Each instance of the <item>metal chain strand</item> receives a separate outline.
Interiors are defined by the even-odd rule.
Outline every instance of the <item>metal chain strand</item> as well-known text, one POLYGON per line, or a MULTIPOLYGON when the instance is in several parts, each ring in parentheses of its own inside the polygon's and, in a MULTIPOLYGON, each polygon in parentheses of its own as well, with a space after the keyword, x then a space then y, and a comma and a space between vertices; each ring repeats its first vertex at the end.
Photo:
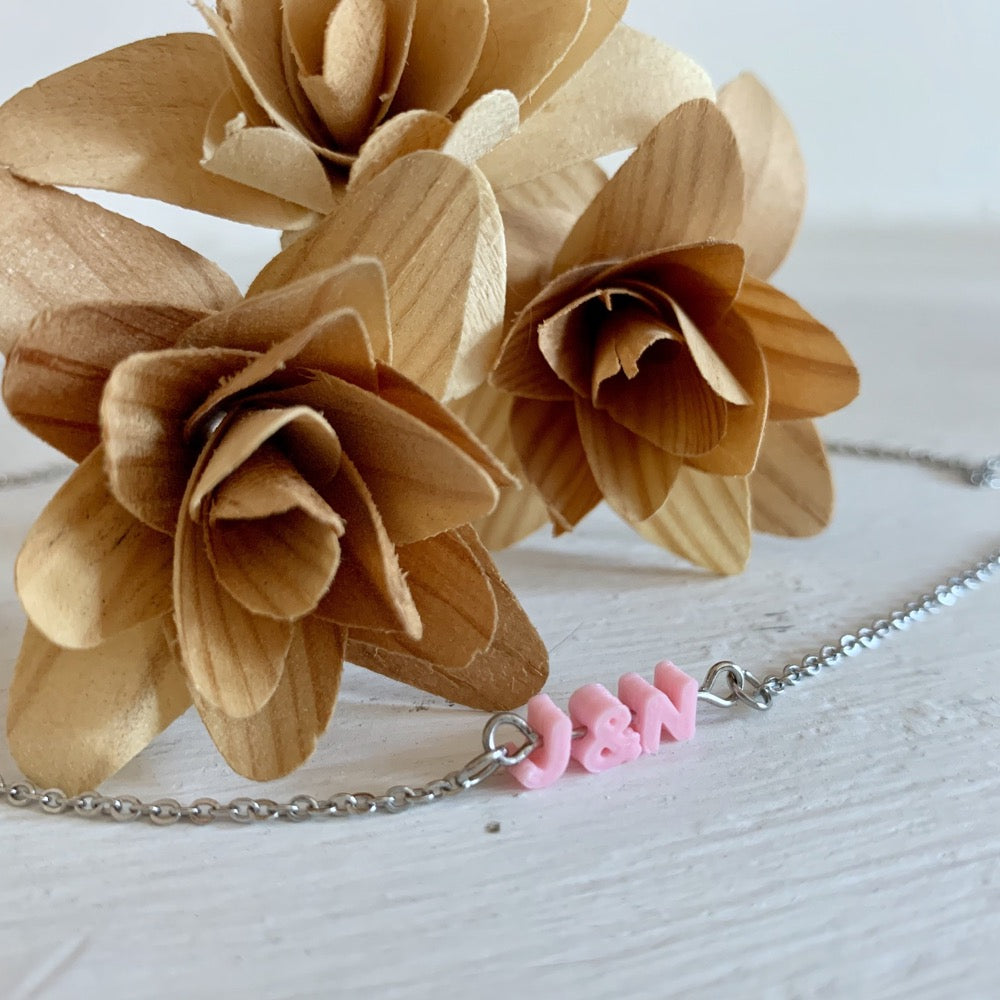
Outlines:
MULTIPOLYGON (((1000 575, 1000 550, 991 553, 973 567, 932 588, 904 606, 819 649, 817 653, 806 656, 799 662, 786 665, 779 673, 771 673, 760 678, 732 661, 722 661, 711 668, 699 692, 699 699, 717 707, 730 708, 743 705, 759 711, 770 710, 774 698, 828 668, 835 667, 867 650, 878 648, 883 641, 955 605, 959 599, 1000 575), (721 694, 715 690, 721 684, 726 685, 721 694)), ((864 458, 907 463, 958 473, 973 487, 1000 490, 1000 456, 994 456, 979 464, 918 449, 901 449, 876 445, 831 442, 826 445, 831 453, 864 458)))
MULTIPOLYGON (((483 751, 463 767, 423 786, 394 786, 380 796, 367 793, 340 793, 324 799, 301 794, 282 804, 267 798, 238 798, 226 803, 203 797, 185 806, 171 797, 147 803, 131 795, 105 795, 93 791, 71 796, 58 789, 41 789, 26 780, 10 784, 0 774, 0 802, 24 809, 36 809, 46 814, 108 819, 122 823, 145 821, 160 827, 186 822, 200 826, 223 820, 242 825, 275 820, 302 822, 316 817, 340 818, 381 813, 398 813, 447 798, 478 786, 502 769, 512 767, 526 759, 540 743, 540 737, 520 715, 506 713, 493 716, 483 729, 483 751), (518 747, 498 743, 498 732, 505 727, 517 729, 524 742, 518 747)), ((713 665, 699 691, 699 699, 717 707, 732 708, 742 704, 761 711, 769 710, 775 697, 829 667, 834 667, 957 602, 959 598, 1000 575, 1000 550, 896 611, 777 672, 760 678, 729 660, 713 665), (720 684, 726 685, 721 694, 715 690, 720 684)), ((960 474, 974 486, 1000 490, 1000 455, 971 466, 967 461, 922 450, 837 442, 827 446, 830 453, 919 465, 960 474)), ((0 490, 36 486, 66 476, 68 468, 54 467, 24 474, 0 474, 0 490)))

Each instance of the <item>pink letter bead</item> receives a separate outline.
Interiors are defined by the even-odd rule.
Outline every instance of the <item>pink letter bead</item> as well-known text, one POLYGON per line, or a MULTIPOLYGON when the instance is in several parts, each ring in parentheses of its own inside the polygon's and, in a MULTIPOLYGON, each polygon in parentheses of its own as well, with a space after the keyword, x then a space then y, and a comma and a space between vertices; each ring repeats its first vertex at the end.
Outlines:
POLYGON ((590 684, 576 691, 569 701, 570 718, 575 726, 584 726, 588 732, 572 746, 571 754, 588 772, 598 773, 635 760, 642 752, 639 734, 631 729, 631 713, 628 707, 616 698, 601 684, 590 684))
POLYGON ((565 772, 569 763, 572 738, 572 723, 569 717, 559 709, 548 695, 537 695, 528 702, 527 720, 530 727, 542 736, 542 743, 528 758, 510 769, 513 776, 523 787, 533 790, 548 787, 557 781, 565 772))
POLYGON ((633 725, 640 735, 643 753, 657 753, 664 732, 673 741, 685 741, 691 739, 695 732, 698 686, 697 682, 667 660, 657 665, 653 686, 637 674, 626 674, 619 681, 619 697, 635 714, 633 725))

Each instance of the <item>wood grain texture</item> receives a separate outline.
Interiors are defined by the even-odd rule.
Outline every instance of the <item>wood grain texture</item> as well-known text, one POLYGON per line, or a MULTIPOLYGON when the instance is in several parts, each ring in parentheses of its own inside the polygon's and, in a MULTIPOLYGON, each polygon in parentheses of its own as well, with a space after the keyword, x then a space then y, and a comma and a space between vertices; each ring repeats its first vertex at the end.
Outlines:
MULTIPOLYGON (((996 635, 1000 588, 992 584, 948 613, 790 694, 766 718, 704 714, 696 739, 602 776, 569 775, 549 792, 519 794, 503 780, 464 797, 400 817, 259 829, 124 829, 0 810, 0 850, 7 859, 0 945, 5 997, 50 999, 74 996, 173 997, 181 993, 307 999, 355 992, 382 998, 631 997, 906 1000, 986 1000, 996 995, 1000 900, 996 815, 1000 796, 1000 649, 996 635)), ((757 537, 747 574, 724 581, 692 569, 638 539, 605 509, 594 514, 568 539, 531 538, 499 559, 553 653, 549 693, 560 706, 582 682, 613 684, 626 669, 648 675, 664 655, 693 673, 728 655, 752 666, 777 667, 996 548, 999 496, 973 493, 926 472, 834 458, 839 508, 828 532, 810 541, 757 537)), ((924 231, 805 238, 781 286, 812 304, 842 336, 866 378, 862 400, 821 425, 827 435, 918 444, 973 456, 996 451, 1000 232, 924 231), (939 351, 942 328, 953 348, 939 351)), ((475 754, 482 717, 346 666, 336 715, 314 758, 295 776, 262 787, 259 794, 382 788, 441 775, 475 754)), ((249 785, 225 771, 200 724, 189 714, 121 773, 113 788, 145 795, 243 795, 249 785)), ((37 490, 0 495, 0 554, 6 567, 44 498, 37 490)), ((0 587, 0 687, 6 687, 24 622, 8 583, 0 587)), ((0 468, 46 463, 21 430, 1 426, 0 468)), ((6 750, 0 750, 0 771, 13 770, 6 750)))

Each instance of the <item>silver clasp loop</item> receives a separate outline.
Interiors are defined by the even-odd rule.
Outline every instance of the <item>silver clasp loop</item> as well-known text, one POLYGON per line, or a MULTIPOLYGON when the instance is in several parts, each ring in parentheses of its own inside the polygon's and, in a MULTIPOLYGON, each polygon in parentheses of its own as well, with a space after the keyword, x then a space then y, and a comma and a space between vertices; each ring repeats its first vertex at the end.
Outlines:
POLYGON ((494 754, 494 758, 502 767, 512 767, 524 761, 537 748, 541 740, 540 734, 531 728, 525 719, 515 713, 503 713, 492 716, 483 730, 483 745, 486 752, 494 754), (506 744, 498 744, 498 731, 505 726, 516 729, 524 739, 524 744, 510 752, 506 751, 506 744))
POLYGON ((698 694, 699 699, 717 707, 729 709, 742 704, 759 711, 767 711, 772 705, 773 697, 769 688, 749 671, 730 661, 722 661, 715 664, 708 672, 698 694), (728 689, 725 694, 719 694, 714 690, 721 680, 725 680, 728 689))
POLYGON ((987 459, 982 466, 973 471, 970 478, 973 485, 978 487, 996 490, 1000 490, 1000 455, 987 459))

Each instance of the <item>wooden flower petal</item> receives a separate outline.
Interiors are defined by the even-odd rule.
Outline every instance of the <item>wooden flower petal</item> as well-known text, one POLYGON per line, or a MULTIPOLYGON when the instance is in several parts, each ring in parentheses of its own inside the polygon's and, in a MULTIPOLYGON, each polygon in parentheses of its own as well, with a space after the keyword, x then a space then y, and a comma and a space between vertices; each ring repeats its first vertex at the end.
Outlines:
POLYGON ((749 397, 748 405, 728 407, 725 435, 717 447, 705 455, 688 457, 688 464, 704 472, 722 476, 747 476, 756 464, 768 409, 768 380, 763 355, 748 326, 734 311, 711 330, 711 341, 714 348, 749 397))
MULTIPOLYGON (((476 522, 475 526, 484 545, 492 550, 505 548, 526 537, 549 521, 547 508, 538 491, 528 482, 502 487, 496 509, 489 515, 476 522)), ((516 476, 520 473, 520 463, 510 430, 510 414, 515 397, 484 384, 475 392, 451 405, 453 410, 465 423, 516 476)))
POLYGON ((471 529, 463 529, 462 536, 476 554, 493 587, 498 609, 498 626, 491 645, 463 669, 453 670, 419 658, 391 652, 363 643, 348 642, 347 659, 372 670, 444 698, 484 711, 506 711, 519 706, 541 690, 548 676, 548 655, 544 645, 528 618, 471 529))
POLYGON ((498 194, 498 203, 504 223, 508 258, 508 286, 507 313, 512 318, 541 292, 551 274, 552 266, 563 242, 586 207, 607 182, 607 175, 596 164, 587 162, 575 165, 558 172, 509 188, 498 194))
POLYGON ((753 525, 756 530, 787 537, 809 537, 817 534, 827 527, 832 519, 834 504, 834 490, 831 472, 823 443, 812 420, 768 423, 758 464, 750 480, 753 509, 753 525))
POLYGON ((744 178, 735 137, 723 114, 709 100, 698 100, 681 105, 654 128, 586 210, 567 239, 554 265, 557 274, 574 266, 600 260, 619 260, 672 247, 711 240, 733 242, 743 217, 744 178))
POLYGON ((497 90, 485 94, 464 110, 441 147, 443 152, 470 166, 476 163, 501 143, 515 135, 520 124, 519 107, 515 96, 507 90, 497 90))
POLYGON ((619 24, 587 63, 538 110, 533 110, 517 134, 481 160, 480 167, 498 191, 606 154, 635 147, 665 115, 685 101, 715 96, 707 74, 690 58, 627 26, 619 24), (553 121, 560 123, 557 130, 552 128, 553 121))
POLYGON ((68 193, 24 182, 0 169, 0 258, 9 263, 0 272, 0 349, 7 354, 15 338, 37 314, 46 309, 104 300, 135 303, 168 303, 178 308, 208 311, 222 310, 242 298, 235 284, 220 269, 191 250, 165 236, 68 193))
POLYGON ((350 631, 351 640, 373 646, 391 653, 397 653, 421 659, 450 670, 461 670, 490 645, 497 628, 497 605, 491 583, 468 546, 456 532, 450 531, 399 549, 399 559, 421 618, 424 633, 418 642, 398 633, 382 633, 356 629, 350 631))
POLYGON ((604 411, 595 409, 585 400, 578 398, 576 402, 577 424, 590 469, 604 498, 619 515, 631 523, 645 521, 655 513, 665 502, 682 466, 681 459, 662 450, 618 424, 604 411))
POLYGON ((250 612, 284 621, 297 620, 312 612, 330 587, 340 562, 340 537, 345 533, 344 523, 277 448, 265 445, 222 483, 213 496, 204 522, 206 547, 219 583, 250 612))
POLYGON ((480 58, 490 25, 490 3, 486 0, 418 0, 407 62, 393 101, 394 113, 409 109, 423 109, 448 115, 466 91, 480 58))
POLYGON ((544 3, 526 4, 521 0, 489 0, 489 29, 478 65, 468 85, 466 96, 458 106, 463 109, 482 95, 495 90, 509 90, 522 102, 527 101, 563 59, 583 30, 590 7, 589 0, 548 0, 544 3))
POLYGON ((162 619, 154 619, 117 635, 92 650, 66 650, 51 642, 29 623, 15 669, 8 706, 7 733, 11 752, 25 774, 41 787, 58 787, 71 796, 97 787, 139 753, 191 704, 182 672, 168 646, 162 619))
POLYGON ((172 535, 196 456, 184 430, 192 412, 225 380, 233 377, 253 361, 254 355, 240 351, 221 349, 160 350, 134 355, 117 365, 106 384, 100 410, 108 484, 117 501, 138 520, 160 532, 172 535))
POLYGON ((304 222, 304 209, 206 171, 201 167, 203 131, 218 96, 227 86, 226 70, 215 41, 209 35, 193 33, 146 39, 103 54, 62 71, 21 92, 0 108, 0 160, 20 176, 38 182, 117 191, 151 198, 257 225, 291 229, 304 222))
POLYGON ((129 355, 172 347, 185 331, 204 314, 168 306, 107 303, 100 305, 70 306, 41 314, 15 343, 9 355, 3 377, 3 398, 12 416, 33 433, 79 463, 100 443, 99 412, 101 396, 113 368, 129 355))
POLYGON ((563 58, 525 104, 525 117, 545 105, 554 94, 572 79, 605 42, 619 23, 628 4, 628 0, 591 0, 587 17, 583 28, 563 58))
POLYGON ((859 375, 848 353, 834 334, 816 320, 796 302, 762 281, 747 279, 737 302, 736 311, 749 325, 764 354, 770 385, 770 420, 787 420, 821 416, 844 407, 857 396, 860 386, 859 375))
POLYGON ((393 369, 380 365, 378 371, 378 395, 387 402, 401 409, 436 431, 461 450, 483 468, 498 487, 512 486, 516 481, 508 469, 505 458, 501 459, 493 448, 480 440, 475 429, 466 419, 466 412, 453 404, 452 409, 459 415, 458 419, 429 394, 393 369))
POLYGON ((511 407, 510 428, 514 445, 527 479, 542 493, 554 523, 563 530, 571 530, 602 500, 602 493, 590 469, 577 426, 575 408, 571 403, 518 398, 511 407))
POLYGON ((653 345, 641 359, 638 374, 630 380, 624 373, 602 383, 597 393, 597 407, 607 410, 613 419, 659 448, 679 456, 694 456, 707 454, 722 441, 727 427, 729 406, 703 378, 689 350, 682 343, 664 340, 653 345))
POLYGON ((347 529, 341 540, 342 561, 334 583, 317 610, 318 617, 350 627, 402 632, 413 639, 419 639, 423 633, 419 613, 401 570, 395 548, 386 531, 377 508, 358 471, 345 453, 338 476, 322 494, 330 507, 344 519, 347 529))
MULTIPOLYGON (((299 136, 277 126, 235 128, 228 132, 211 154, 203 159, 202 165, 206 171, 295 205, 300 205, 313 212, 325 215, 334 210, 337 200, 325 169, 311 146, 299 136)), ((300 221, 304 224, 310 221, 307 215, 300 221)))
POLYGON ((370 392, 358 388, 342 380, 316 372, 310 384, 290 391, 288 397, 312 407, 329 421, 372 496, 390 538, 397 544, 409 544, 470 522, 491 512, 499 495, 492 475, 462 448, 430 426, 370 392))
POLYGON ((376 126, 395 112, 394 101, 406 68, 413 39, 417 14, 418 0, 383 0, 389 14, 386 31, 385 62, 381 93, 380 97, 381 107, 376 117, 376 126))
POLYGON ((356 191, 344 206, 279 255, 255 280, 249 295, 257 295, 356 255, 378 256, 385 268, 393 327, 394 367, 441 398, 458 398, 482 382, 495 360, 500 341, 505 287, 505 271, 502 224, 495 198, 481 174, 440 153, 423 150, 392 164, 368 185, 356 191), (377 227, 370 223, 376 215, 381 220, 377 227))
POLYGON ((254 781, 274 780, 290 773, 307 761, 314 751, 319 737, 328 727, 338 695, 342 672, 345 631, 331 624, 311 617, 295 626, 284 674, 272 697, 257 714, 241 719, 234 719, 223 714, 201 699, 197 699, 199 713, 213 741, 228 763, 238 773, 254 781))
POLYGON ((768 280, 786 257, 795 239, 804 213, 807 189, 805 163, 792 125, 766 88, 752 74, 744 73, 719 91, 718 104, 735 132, 746 177, 746 209, 737 240, 748 252, 748 271, 757 278, 768 280))
POLYGON ((17 561, 15 573, 18 593, 27 614, 39 630, 52 641, 69 648, 91 648, 117 634, 165 613, 170 607, 171 540, 138 523, 109 493, 104 475, 102 450, 98 448, 78 467, 45 508, 29 531, 17 561))
POLYGON ((353 189, 363 187, 395 161, 417 151, 440 149, 453 129, 453 123, 445 116, 436 112, 413 109, 392 117, 376 128, 362 146, 350 174, 349 187, 353 189))
POLYGON ((244 719, 258 713, 272 697, 282 677, 293 636, 293 624, 254 614, 233 598, 218 581, 205 547, 202 526, 187 514, 194 492, 202 482, 202 470, 198 469, 193 476, 184 502, 185 512, 179 517, 175 542, 173 588, 175 617, 181 658, 193 691, 200 700, 233 719, 244 719))
POLYGON ((695 564, 725 575, 733 575, 745 569, 751 551, 750 490, 746 478, 711 476, 685 466, 681 471, 666 503, 652 518, 635 527, 641 536, 695 564))
POLYGON ((224 347, 265 353, 291 336, 301 332, 326 316, 349 308, 360 316, 375 359, 392 363, 389 309, 385 273, 381 263, 372 257, 357 256, 349 259, 334 260, 329 267, 318 268, 287 284, 276 284, 274 289, 241 301, 232 308, 210 316, 190 329, 182 344, 188 347, 224 347))

